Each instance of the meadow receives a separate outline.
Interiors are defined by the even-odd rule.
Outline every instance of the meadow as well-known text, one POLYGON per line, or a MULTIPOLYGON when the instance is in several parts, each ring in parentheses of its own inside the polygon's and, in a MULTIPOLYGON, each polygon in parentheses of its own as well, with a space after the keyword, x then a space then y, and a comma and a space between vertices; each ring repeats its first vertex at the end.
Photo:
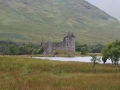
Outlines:
POLYGON ((106 65, 98 64, 97 64, 93 70, 92 66, 94 64, 90 63, 70 62, 64 62, 45 60, 38 60, 24 56, 0 56, 0 90, 119 90, 120 88, 120 72, 117 67, 107 64, 106 65))

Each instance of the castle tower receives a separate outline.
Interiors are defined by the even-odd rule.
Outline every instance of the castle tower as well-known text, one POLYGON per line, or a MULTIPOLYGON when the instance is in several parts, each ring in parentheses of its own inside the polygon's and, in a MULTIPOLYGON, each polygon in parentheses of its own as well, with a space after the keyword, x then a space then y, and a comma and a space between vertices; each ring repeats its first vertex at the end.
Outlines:
POLYGON ((73 35, 74 34, 69 32, 67 36, 63 38, 65 39, 63 41, 65 45, 66 46, 64 46, 66 51, 75 52, 75 36, 73 35))
POLYGON ((75 37, 72 32, 70 39, 71 51, 75 52, 75 37))

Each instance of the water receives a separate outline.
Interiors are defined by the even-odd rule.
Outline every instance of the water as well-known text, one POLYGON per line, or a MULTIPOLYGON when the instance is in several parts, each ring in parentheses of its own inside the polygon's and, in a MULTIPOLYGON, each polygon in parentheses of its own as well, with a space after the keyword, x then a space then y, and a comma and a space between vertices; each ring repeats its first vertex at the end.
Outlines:
MULTIPOLYGON (((93 58, 89 56, 87 57, 32 57, 38 59, 44 59, 42 60, 46 59, 56 61, 68 61, 81 62, 86 62, 90 63, 91 62, 91 58, 93 58)), ((105 63, 110 63, 111 65, 111 60, 107 60, 108 61, 105 63)), ((102 59, 99 63, 103 63, 102 59)))

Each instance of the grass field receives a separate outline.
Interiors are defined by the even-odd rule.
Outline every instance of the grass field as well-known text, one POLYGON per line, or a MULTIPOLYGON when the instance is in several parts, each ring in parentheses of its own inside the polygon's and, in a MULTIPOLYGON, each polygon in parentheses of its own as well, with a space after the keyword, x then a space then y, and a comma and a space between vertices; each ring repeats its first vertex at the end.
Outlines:
POLYGON ((0 90, 119 90, 120 88, 120 73, 117 67, 110 65, 99 65, 101 64, 96 65, 94 69, 92 69, 92 64, 90 63, 71 62, 63 62, 44 60, 38 60, 30 58, 17 56, 0 56, 0 90))

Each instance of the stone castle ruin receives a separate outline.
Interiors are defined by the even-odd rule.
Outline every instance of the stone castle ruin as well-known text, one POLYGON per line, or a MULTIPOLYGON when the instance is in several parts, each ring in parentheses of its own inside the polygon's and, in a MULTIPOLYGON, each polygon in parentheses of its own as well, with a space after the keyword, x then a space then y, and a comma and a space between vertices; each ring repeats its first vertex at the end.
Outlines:
POLYGON ((44 53, 48 54, 53 52, 55 50, 69 52, 75 52, 75 36, 73 35, 74 34, 69 32, 67 36, 65 37, 64 38, 62 42, 48 42, 50 41, 46 42, 45 43, 42 39, 41 47, 42 46, 44 50, 44 53))

